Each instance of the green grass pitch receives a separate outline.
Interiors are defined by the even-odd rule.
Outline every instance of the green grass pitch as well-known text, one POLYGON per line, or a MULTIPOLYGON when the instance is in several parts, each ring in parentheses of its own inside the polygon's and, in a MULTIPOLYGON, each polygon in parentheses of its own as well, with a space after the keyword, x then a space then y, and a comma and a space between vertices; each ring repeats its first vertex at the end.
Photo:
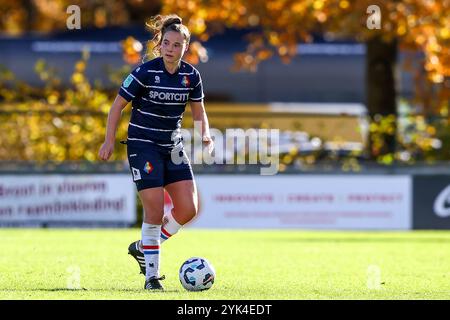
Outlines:
POLYGON ((407 299, 450 299, 450 232, 441 231, 381 232, 326 232, 295 230, 284 231, 210 230, 185 229, 162 245, 161 274, 166 274, 166 280, 162 281, 167 291, 155 293, 143 290, 144 278, 139 272, 138 265, 127 253, 128 244, 140 236, 140 229, 0 229, 0 299, 197 299, 407 299), (216 269, 216 281, 210 290, 202 292, 186 292, 178 281, 178 269, 184 260, 192 256, 201 256, 210 260, 216 269), (79 270, 79 289, 69 289, 68 284, 76 285, 76 271, 79 270))

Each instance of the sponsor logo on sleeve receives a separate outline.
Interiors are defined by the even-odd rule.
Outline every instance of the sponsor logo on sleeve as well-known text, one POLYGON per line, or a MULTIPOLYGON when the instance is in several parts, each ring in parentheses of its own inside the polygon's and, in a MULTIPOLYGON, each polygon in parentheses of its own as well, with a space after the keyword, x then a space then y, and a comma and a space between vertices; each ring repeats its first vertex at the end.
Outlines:
POLYGON ((124 80, 123 85, 125 88, 130 87, 128 86, 132 83, 133 79, 131 75, 131 74, 124 80))

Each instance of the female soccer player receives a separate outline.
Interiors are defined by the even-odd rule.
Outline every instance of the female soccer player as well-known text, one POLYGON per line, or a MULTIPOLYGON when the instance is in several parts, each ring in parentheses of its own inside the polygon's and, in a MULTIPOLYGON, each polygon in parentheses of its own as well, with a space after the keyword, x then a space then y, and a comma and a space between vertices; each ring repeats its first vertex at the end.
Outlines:
POLYGON ((127 152, 130 168, 144 211, 141 239, 129 245, 129 252, 138 262, 146 278, 144 288, 150 290, 163 290, 160 280, 165 279, 159 275, 160 251, 160 243, 168 239, 197 214, 198 206, 197 192, 191 165, 184 151, 180 131, 182 118, 187 102, 190 104, 194 121, 201 121, 203 144, 212 152, 213 142, 210 136, 208 119, 204 108, 202 82, 199 72, 191 65, 181 59, 188 49, 190 38, 190 32, 177 15, 159 16, 152 18, 150 26, 156 31, 153 40, 155 44, 154 51, 157 57, 139 66, 125 79, 109 112, 105 140, 99 151, 99 158, 106 161, 113 154, 116 131, 123 109, 132 100, 132 112, 128 127, 127 152), (173 203, 173 209, 164 215, 164 188, 169 194, 173 203), (184 161, 174 161, 174 157, 184 161))

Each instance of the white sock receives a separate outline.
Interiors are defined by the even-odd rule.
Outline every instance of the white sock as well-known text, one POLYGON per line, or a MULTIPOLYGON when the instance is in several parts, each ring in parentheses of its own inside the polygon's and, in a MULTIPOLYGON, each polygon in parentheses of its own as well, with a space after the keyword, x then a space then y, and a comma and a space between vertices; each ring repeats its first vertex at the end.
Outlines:
POLYGON ((178 232, 178 230, 182 227, 174 218, 172 214, 172 209, 166 213, 163 219, 163 224, 161 228, 160 243, 162 243, 178 232))
POLYGON ((153 277, 159 277, 159 273, 160 251, 159 249, 160 245, 160 241, 161 225, 142 223, 142 239, 143 251, 145 259, 146 269, 146 279, 153 277))

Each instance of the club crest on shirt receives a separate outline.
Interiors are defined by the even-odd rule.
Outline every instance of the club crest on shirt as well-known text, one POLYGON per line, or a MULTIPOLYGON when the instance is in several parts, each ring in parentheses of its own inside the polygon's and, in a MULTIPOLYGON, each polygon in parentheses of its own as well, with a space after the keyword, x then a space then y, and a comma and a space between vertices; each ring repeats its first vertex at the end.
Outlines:
POLYGON ((159 76, 155 76, 155 83, 159 84, 160 82, 160 77, 159 76))
POLYGON ((129 75, 128 76, 125 80, 124 79, 123 85, 125 88, 129 87, 129 86, 133 80, 133 78, 131 74, 129 75))
POLYGON ((146 162, 144 167, 144 171, 148 174, 153 170, 153 167, 150 162, 146 162))
POLYGON ((188 87, 190 83, 189 78, 187 76, 183 76, 181 83, 184 87, 188 87))

